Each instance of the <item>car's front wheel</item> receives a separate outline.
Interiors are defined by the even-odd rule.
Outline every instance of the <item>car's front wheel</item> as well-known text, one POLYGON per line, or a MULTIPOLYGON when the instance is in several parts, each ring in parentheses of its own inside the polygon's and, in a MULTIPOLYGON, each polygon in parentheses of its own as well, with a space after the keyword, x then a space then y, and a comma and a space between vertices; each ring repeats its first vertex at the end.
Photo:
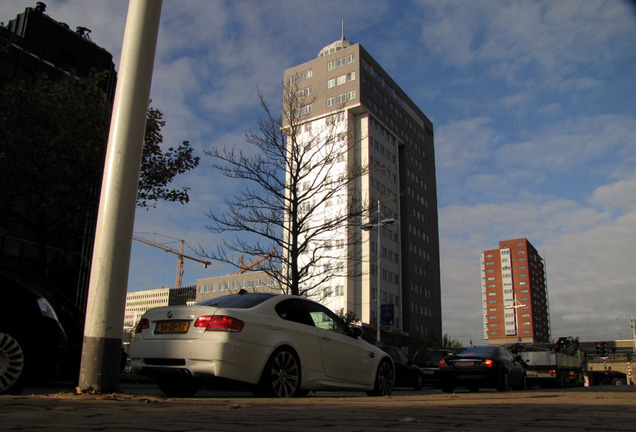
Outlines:
POLYGON ((296 354, 288 348, 282 348, 273 353, 266 365, 261 381, 261 388, 266 395, 281 398, 287 398, 301 395, 300 389, 301 381, 301 373, 300 362, 296 354))
POLYGON ((380 363, 377 371, 373 390, 366 393, 370 396, 390 396, 392 393, 394 385, 395 377, 393 365, 389 360, 385 358, 380 363))
POLYGON ((24 349, 20 342, 11 335, 5 332, 0 332, 0 394, 19 394, 24 387, 26 379, 25 358, 25 354, 24 349))

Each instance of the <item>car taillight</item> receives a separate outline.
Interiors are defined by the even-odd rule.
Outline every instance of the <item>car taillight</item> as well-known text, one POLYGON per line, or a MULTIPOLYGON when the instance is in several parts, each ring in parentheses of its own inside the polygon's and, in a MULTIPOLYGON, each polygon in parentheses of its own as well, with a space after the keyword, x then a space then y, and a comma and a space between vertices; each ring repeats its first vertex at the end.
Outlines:
POLYGON ((440 369, 441 368, 444 368, 449 367, 445 361, 446 360, 441 360, 439 364, 440 369))
POLYGON ((487 367, 493 367, 494 365, 494 364, 493 360, 489 359, 485 359, 483 363, 484 366, 487 367))
POLYGON ((150 327, 148 319, 144 318, 142 318, 138 323, 135 330, 135 333, 139 333, 142 332, 143 329, 147 329, 150 327))
POLYGON ((202 316, 198 317, 194 325, 196 327, 205 327, 206 331, 240 332, 243 328, 244 322, 238 319, 229 316, 221 315, 214 315, 212 316, 202 316))

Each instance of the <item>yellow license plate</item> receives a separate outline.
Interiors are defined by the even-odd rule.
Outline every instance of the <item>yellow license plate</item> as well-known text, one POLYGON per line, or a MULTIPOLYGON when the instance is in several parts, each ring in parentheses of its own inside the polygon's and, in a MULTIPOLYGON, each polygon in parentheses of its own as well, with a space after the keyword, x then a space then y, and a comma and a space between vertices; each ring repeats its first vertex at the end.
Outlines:
POLYGON ((166 334, 187 333, 189 327, 190 321, 170 321, 168 322, 158 322, 156 328, 155 333, 166 334))

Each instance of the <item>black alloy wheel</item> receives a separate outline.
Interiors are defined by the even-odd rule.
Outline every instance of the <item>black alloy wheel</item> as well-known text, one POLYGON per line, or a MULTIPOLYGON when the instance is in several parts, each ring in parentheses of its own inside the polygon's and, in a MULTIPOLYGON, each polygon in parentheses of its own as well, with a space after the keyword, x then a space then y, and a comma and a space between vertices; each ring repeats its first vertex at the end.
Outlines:
POLYGON ((395 375, 393 365, 389 360, 385 358, 380 363, 377 371, 373 390, 366 393, 370 396, 390 396, 393 390, 395 381, 395 375))
POLYGON ((270 358, 264 371, 261 384, 265 393, 270 396, 281 398, 288 398, 303 395, 300 391, 301 375, 300 363, 296 354, 288 348, 282 348, 274 353, 270 358))
POLYGON ((424 384, 424 378, 422 375, 418 375, 413 386, 414 390, 418 391, 422 389, 424 384))
POLYGON ((504 370, 501 375, 497 384, 497 390, 503 392, 510 391, 511 389, 510 377, 508 371, 504 370))

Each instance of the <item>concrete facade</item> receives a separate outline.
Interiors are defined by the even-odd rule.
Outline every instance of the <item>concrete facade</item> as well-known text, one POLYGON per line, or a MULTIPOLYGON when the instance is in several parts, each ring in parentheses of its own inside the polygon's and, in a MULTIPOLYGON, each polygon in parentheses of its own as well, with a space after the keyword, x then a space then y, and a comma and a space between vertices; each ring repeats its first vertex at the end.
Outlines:
MULTIPOLYGON (((433 129, 432 123, 362 46, 343 39, 324 47, 315 59, 284 71, 284 83, 303 95, 308 102, 299 108, 306 128, 298 142, 331 126, 333 139, 340 140, 347 150, 333 158, 333 167, 329 170, 335 176, 358 164, 372 164, 375 168, 357 182, 356 188, 324 204, 323 214, 325 219, 355 199, 368 203, 373 218, 398 220, 398 224, 363 232, 359 228, 343 227, 334 231, 326 242, 339 249, 334 257, 324 262, 321 267, 333 269, 334 275, 328 283, 316 284, 312 296, 335 311, 353 312, 364 322, 374 326, 378 318, 378 273, 380 277, 379 299, 381 304, 383 329, 400 331, 413 335, 431 335, 441 340, 441 307, 437 205, 433 129), (358 238, 359 242, 351 245, 350 238, 358 238)), ((316 180, 329 183, 330 178, 316 180)), ((322 219, 311 222, 320 225, 322 219)), ((316 154, 319 159, 326 155, 316 154)))

